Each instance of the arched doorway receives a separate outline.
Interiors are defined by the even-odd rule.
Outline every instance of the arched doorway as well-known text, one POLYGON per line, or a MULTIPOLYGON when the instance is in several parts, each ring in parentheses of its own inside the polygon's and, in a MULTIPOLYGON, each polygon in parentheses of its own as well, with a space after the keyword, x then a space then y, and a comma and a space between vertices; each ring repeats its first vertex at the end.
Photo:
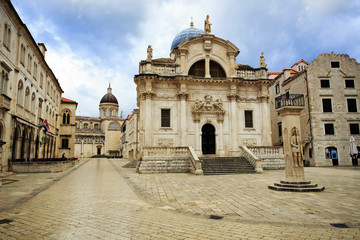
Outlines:
POLYGON ((101 151, 102 147, 103 146, 99 145, 97 147, 97 155, 101 155, 101 151))
POLYGON ((216 152, 215 132, 215 129, 213 125, 209 124, 205 124, 202 128, 202 153, 205 154, 215 154, 216 152))

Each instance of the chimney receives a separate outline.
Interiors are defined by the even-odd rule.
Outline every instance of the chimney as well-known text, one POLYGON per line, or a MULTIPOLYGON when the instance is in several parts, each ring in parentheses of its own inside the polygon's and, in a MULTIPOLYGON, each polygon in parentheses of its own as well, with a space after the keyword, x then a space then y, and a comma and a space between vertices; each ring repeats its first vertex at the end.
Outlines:
POLYGON ((288 79, 290 76, 290 72, 292 69, 287 67, 285 68, 283 68, 284 78, 284 80, 288 79))
POLYGON ((47 50, 44 43, 38 43, 38 46, 44 58, 45 58, 45 53, 47 50))

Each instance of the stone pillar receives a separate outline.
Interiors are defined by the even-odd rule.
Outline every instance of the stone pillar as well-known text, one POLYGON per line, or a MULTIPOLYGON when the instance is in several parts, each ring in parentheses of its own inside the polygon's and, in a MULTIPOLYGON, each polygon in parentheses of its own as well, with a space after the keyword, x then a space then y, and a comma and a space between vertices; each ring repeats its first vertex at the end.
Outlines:
POLYGON ((180 139, 180 146, 186 146, 187 144, 186 138, 187 134, 186 113, 186 100, 188 95, 186 92, 182 92, 178 94, 178 96, 180 100, 180 139))
POLYGON ((261 105, 261 113, 260 111, 261 117, 261 127, 262 141, 261 145, 266 146, 270 146, 272 145, 271 134, 271 125, 269 124, 271 121, 270 111, 268 102, 269 98, 268 96, 262 96, 260 97, 261 105))
POLYGON ((304 107, 287 106, 280 109, 278 111, 280 114, 282 121, 282 126, 284 149, 285 173, 286 181, 291 182, 302 182, 305 180, 303 162, 301 136, 300 114, 304 107), (295 155, 294 151, 293 140, 297 142, 301 152, 297 153, 298 156, 295 155), (301 159, 301 163, 297 162, 297 157, 301 159))
POLYGON ((210 57, 208 56, 206 56, 205 61, 205 78, 211 78, 210 71, 210 57))
POLYGON ((223 119, 218 119, 219 127, 219 154, 221 157, 225 156, 225 153, 223 143, 223 119))
POLYGON ((200 154, 200 137, 199 120, 195 120, 195 150, 197 154, 200 154))
MULTIPOLYGON (((238 126, 237 117, 237 108, 236 104, 238 97, 239 96, 235 93, 233 93, 228 95, 228 99, 230 100, 231 109, 230 113, 230 117, 231 125, 230 123, 231 131, 231 155, 233 156, 237 156, 239 151, 238 136, 238 129, 237 124, 238 126)), ((232 88, 237 87, 233 85, 232 88)))

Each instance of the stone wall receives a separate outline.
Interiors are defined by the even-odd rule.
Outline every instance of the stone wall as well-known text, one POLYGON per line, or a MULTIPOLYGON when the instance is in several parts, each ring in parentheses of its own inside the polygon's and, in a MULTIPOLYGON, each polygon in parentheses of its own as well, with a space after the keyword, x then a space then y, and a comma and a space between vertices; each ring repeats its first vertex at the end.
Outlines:
POLYGON ((37 162, 16 162, 12 163, 12 166, 13 172, 18 173, 45 173, 62 172, 78 164, 79 164, 79 160, 69 160, 67 161, 59 161, 53 162, 55 161, 37 162))

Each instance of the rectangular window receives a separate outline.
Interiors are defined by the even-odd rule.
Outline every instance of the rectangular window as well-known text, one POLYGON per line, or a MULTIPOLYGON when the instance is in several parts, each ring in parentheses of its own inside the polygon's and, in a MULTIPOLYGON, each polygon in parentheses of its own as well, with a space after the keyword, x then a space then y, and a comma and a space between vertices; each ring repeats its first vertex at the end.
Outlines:
POLYGON ((323 112, 332 112, 332 106, 331 99, 322 99, 323 107, 323 112))
POLYGON ((334 125, 331 123, 325 123, 324 125, 325 131, 325 135, 334 135, 334 125))
POLYGON ((161 109, 161 127, 170 127, 170 109, 161 109))
POLYGON ((280 88, 279 84, 276 84, 275 89, 275 93, 278 94, 280 93, 280 88))
POLYGON ((279 137, 282 137, 282 123, 280 123, 282 122, 278 123, 278 133, 279 137))
POLYGON ((327 79, 323 79, 319 81, 321 82, 321 88, 330 88, 330 81, 327 79))
POLYGON ((348 88, 354 88, 355 87, 354 84, 354 80, 352 79, 348 79, 346 80, 345 81, 345 87, 348 88))
POLYGON ((357 100, 355 99, 349 99, 351 98, 347 99, 348 111, 349 112, 357 112, 357 100))
POLYGON ((331 68, 340 68, 340 62, 338 61, 332 61, 331 64, 331 68))
POLYGON ((359 131, 359 124, 357 123, 351 123, 350 125, 349 123, 350 129, 350 133, 351 135, 355 135, 360 134, 359 131))
POLYGON ((62 139, 62 148, 70 148, 68 147, 69 139, 62 139))
POLYGON ((245 128, 253 128, 253 112, 251 111, 244 111, 245 119, 245 128))

